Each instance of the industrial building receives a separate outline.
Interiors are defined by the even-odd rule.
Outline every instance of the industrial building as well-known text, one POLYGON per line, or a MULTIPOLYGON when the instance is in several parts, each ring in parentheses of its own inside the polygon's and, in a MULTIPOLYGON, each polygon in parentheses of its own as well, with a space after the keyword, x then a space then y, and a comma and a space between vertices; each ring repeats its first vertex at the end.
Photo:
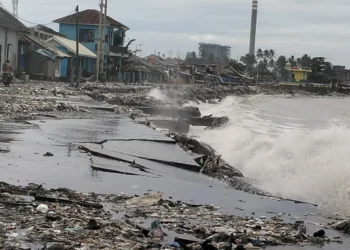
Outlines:
POLYGON ((199 57, 204 61, 208 63, 225 64, 227 64, 229 61, 231 53, 231 47, 227 46, 223 46, 218 44, 203 43, 199 43, 199 57))

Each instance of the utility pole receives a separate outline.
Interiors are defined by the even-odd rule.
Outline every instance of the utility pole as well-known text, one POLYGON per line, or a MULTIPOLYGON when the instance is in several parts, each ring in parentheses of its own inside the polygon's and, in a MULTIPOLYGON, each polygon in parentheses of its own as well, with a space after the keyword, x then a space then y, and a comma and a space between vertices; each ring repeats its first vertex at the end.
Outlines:
POLYGON ((100 3, 100 9, 99 24, 98 41, 97 48, 97 52, 96 69, 96 82, 100 81, 99 80, 100 68, 101 50, 102 31, 102 20, 103 6, 104 4, 103 0, 101 0, 100 3))
POLYGON ((79 51, 79 17, 79 7, 77 4, 76 9, 76 87, 79 87, 80 77, 80 68, 79 51))
POLYGON ((102 28, 102 36, 101 51, 102 49, 101 55, 101 59, 102 63, 100 64, 101 72, 104 72, 104 67, 105 47, 106 41, 105 41, 106 36, 107 18, 107 1, 109 0, 105 0, 104 9, 103 27, 102 28))

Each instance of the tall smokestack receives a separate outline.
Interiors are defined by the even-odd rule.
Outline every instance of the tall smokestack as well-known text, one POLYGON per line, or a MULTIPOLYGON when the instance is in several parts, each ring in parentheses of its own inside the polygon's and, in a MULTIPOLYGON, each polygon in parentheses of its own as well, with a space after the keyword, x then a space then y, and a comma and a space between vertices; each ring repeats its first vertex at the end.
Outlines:
POLYGON ((249 55, 254 56, 255 52, 256 31, 257 23, 258 5, 258 0, 253 0, 252 3, 252 9, 251 26, 250 40, 249 55))

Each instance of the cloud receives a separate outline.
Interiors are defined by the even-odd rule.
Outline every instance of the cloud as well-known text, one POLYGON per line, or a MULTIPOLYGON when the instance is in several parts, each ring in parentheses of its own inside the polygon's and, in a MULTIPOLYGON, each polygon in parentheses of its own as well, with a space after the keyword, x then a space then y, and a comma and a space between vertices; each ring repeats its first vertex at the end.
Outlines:
MULTIPOLYGON (((249 41, 251 10, 251 0, 162 0, 130 0, 126 1, 108 1, 109 7, 108 12, 110 16, 130 27, 126 37, 138 39, 135 44, 143 44, 144 55, 154 53, 155 50, 166 54, 171 50, 180 51, 184 54, 189 51, 198 51, 198 42, 208 42, 231 46, 232 56, 241 56, 247 53, 249 45, 249 41)), ((347 54, 350 35, 350 26, 346 25, 350 22, 350 0, 260 0, 259 4, 256 47, 264 49, 275 49, 277 54, 301 56, 306 53, 312 56, 324 56, 331 59, 334 64, 350 65, 347 54)), ((79 4, 80 9, 98 9, 98 0, 77 0, 73 2, 69 0, 33 0, 19 2, 19 14, 21 18, 36 23, 49 23, 53 20, 68 14, 79 4)), ((0 0, 8 9, 12 9, 12 0, 0 0)), ((57 28, 57 25, 50 25, 51 28, 57 28)))
POLYGON ((206 34, 200 35, 196 34, 198 35, 192 35, 190 36, 190 40, 194 41, 203 42, 213 42, 218 40, 218 37, 212 34, 206 34))

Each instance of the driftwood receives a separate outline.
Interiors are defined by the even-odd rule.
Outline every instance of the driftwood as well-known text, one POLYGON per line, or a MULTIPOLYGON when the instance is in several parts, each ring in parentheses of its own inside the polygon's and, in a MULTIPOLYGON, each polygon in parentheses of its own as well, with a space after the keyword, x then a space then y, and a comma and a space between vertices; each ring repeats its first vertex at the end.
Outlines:
POLYGON ((32 203, 30 202, 21 202, 9 201, 1 200, 0 198, 0 204, 2 204, 14 206, 25 206, 32 205, 32 203))

